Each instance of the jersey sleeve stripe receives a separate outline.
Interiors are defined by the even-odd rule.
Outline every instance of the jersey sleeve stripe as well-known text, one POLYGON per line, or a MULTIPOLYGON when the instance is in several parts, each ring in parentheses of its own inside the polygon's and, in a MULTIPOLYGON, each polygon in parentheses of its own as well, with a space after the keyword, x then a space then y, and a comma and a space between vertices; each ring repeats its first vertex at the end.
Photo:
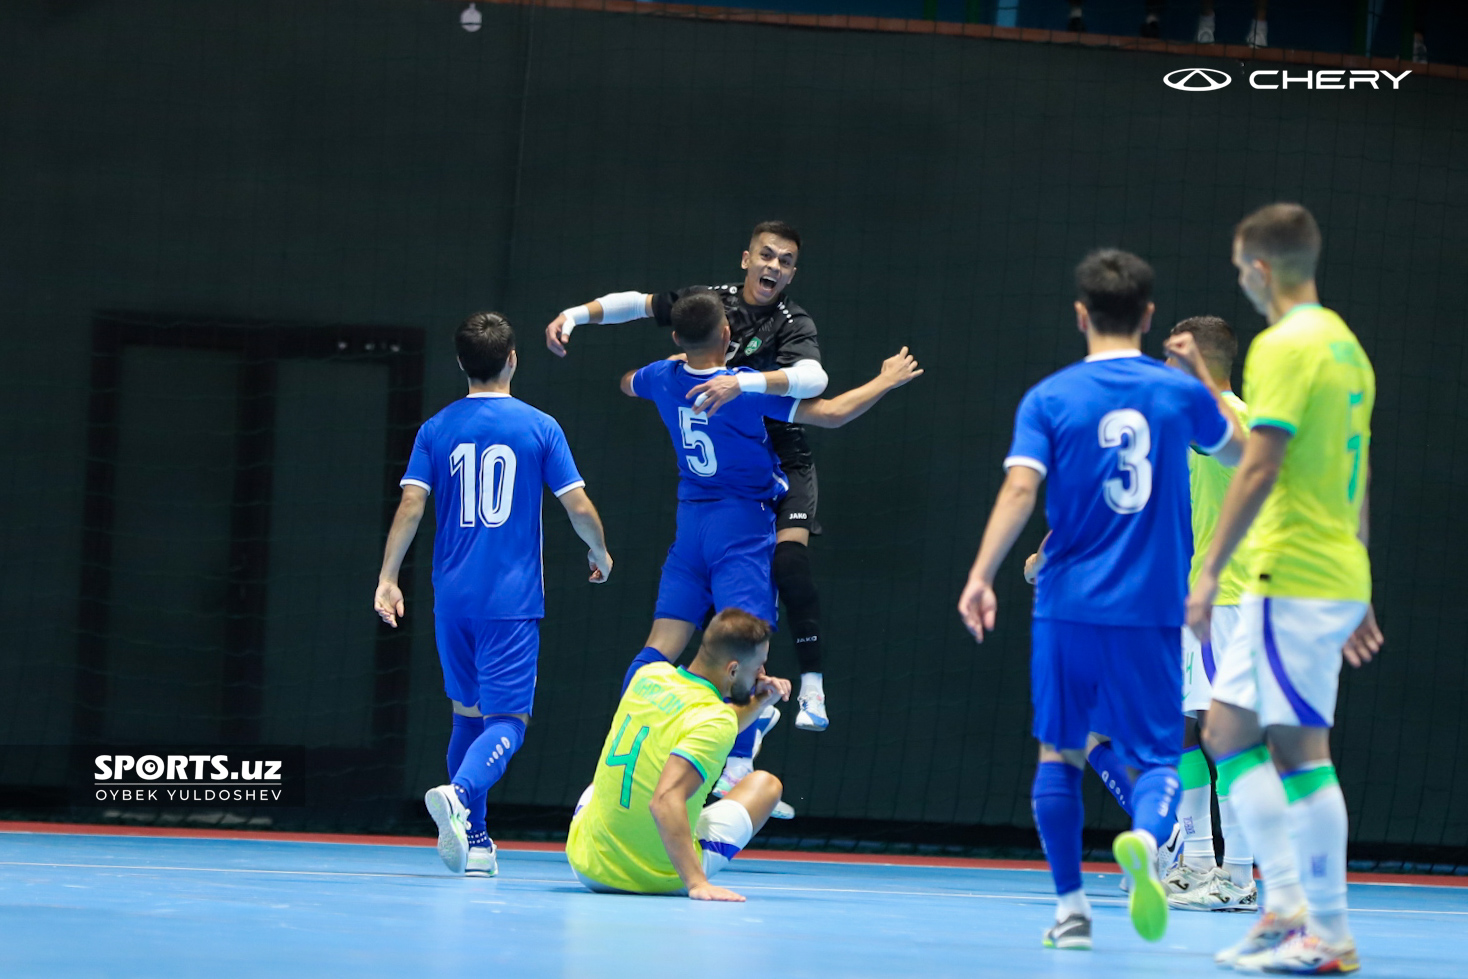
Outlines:
POLYGON ((405 487, 409 485, 418 486, 431 494, 433 488, 429 484, 418 479, 406 477, 400 480, 400 486, 405 487))
POLYGON ((1249 425, 1250 429, 1266 426, 1279 428, 1287 432, 1293 437, 1297 432, 1297 427, 1293 424, 1281 420, 1264 417, 1256 418, 1250 420, 1249 425))
POLYGON ((791 409, 787 418, 787 422, 791 423, 795 423, 795 417, 801 405, 801 400, 796 399, 792 404, 791 409))
POLYGON ((1230 442, 1234 435, 1234 427, 1230 420, 1226 426, 1226 430, 1223 437, 1218 443, 1210 447, 1199 446, 1199 450, 1202 454, 1211 456, 1221 449, 1230 442))
POLYGON ((675 749, 670 751, 670 755, 675 755, 690 763, 698 772, 705 782, 709 777, 703 766, 694 758, 690 755, 680 750, 675 749))
POLYGON ((1004 460, 1003 467, 1006 471, 1015 466, 1022 466, 1036 470, 1044 479, 1048 474, 1048 469, 1044 464, 1034 458, 1022 456, 1010 456, 1004 460))
POLYGON ((553 491, 553 495, 559 498, 563 495, 571 491, 585 486, 585 480, 577 480, 557 490, 553 491))

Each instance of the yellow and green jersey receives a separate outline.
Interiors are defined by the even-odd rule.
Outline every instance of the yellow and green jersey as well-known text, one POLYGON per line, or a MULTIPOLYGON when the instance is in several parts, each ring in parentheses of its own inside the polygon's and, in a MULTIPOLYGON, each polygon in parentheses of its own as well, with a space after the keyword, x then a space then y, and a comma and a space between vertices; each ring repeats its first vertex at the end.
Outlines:
POLYGON ((1250 427, 1273 426, 1291 434, 1278 479, 1253 526, 1249 539, 1253 552, 1248 590, 1265 596, 1370 601, 1371 589, 1369 558, 1357 535, 1367 480, 1371 417, 1375 396, 1374 370, 1355 336, 1337 314, 1316 304, 1298 305, 1253 341, 1244 366, 1244 394, 1250 410, 1250 427))
POLYGON ((683 887, 666 851, 648 806, 670 755, 677 755, 691 764, 703 777, 703 785, 688 801, 689 826, 696 826, 704 799, 722 770, 737 733, 737 715, 711 682, 670 664, 651 664, 638 671, 618 706, 597 767, 591 800, 572 822, 566 850, 571 867, 596 882, 620 890, 648 893, 672 892, 683 887))
MULTIPOLYGON (((1195 583, 1211 543, 1221 512, 1222 504, 1235 471, 1233 467, 1226 467, 1212 457, 1189 451, 1188 460, 1192 508, 1193 554, 1189 577, 1189 588, 1195 583)), ((1249 551, 1247 538, 1236 550, 1220 576, 1216 605, 1238 605, 1244 591, 1248 576, 1249 551)), ((1223 397, 1243 425, 1248 426, 1248 410, 1244 402, 1231 392, 1225 390, 1223 397)))

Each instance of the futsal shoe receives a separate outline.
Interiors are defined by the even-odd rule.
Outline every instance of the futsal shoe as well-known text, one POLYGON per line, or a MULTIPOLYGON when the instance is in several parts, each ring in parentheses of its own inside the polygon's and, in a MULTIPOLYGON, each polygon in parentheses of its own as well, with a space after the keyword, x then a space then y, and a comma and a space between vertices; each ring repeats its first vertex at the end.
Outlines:
POLYGON ((1168 904, 1166 894, 1156 871, 1156 846, 1149 834, 1128 830, 1118 835, 1113 845, 1113 855, 1129 880, 1131 887, 1128 904, 1130 918, 1138 934, 1146 941, 1158 941, 1165 935, 1168 919, 1168 904))
POLYGON ((1302 906, 1290 915, 1281 915, 1267 910, 1250 929, 1241 941, 1215 954, 1215 962, 1222 966, 1237 966, 1240 961, 1271 950, 1285 942, 1291 935, 1304 929, 1306 924, 1306 909, 1302 906))
POLYGON ((798 700, 799 710, 795 723, 796 729, 819 732, 826 730, 829 725, 829 721, 826 710, 824 693, 801 694, 798 700))
POLYGON ((1242 957, 1234 963, 1234 969, 1243 972, 1294 975, 1316 975, 1349 973, 1359 970, 1360 964, 1354 940, 1348 938, 1343 944, 1333 945, 1307 930, 1292 932, 1281 944, 1252 955, 1242 957))
POLYGON ((445 865, 455 874, 463 874, 466 868, 469 851, 467 836, 469 812, 460 800, 455 787, 451 784, 432 788, 425 795, 425 804, 439 831, 437 850, 445 865))
POLYGON ((493 877, 497 875, 497 849, 491 840, 488 846, 472 846, 468 848, 465 871, 465 875, 469 877, 493 877))
POLYGON ((1190 866, 1183 855, 1171 869, 1162 875, 1162 881, 1168 896, 1170 906, 1177 907, 1173 902, 1175 897, 1204 889, 1211 881, 1215 868, 1201 868, 1190 866))
POLYGON ((1174 821, 1171 832, 1166 841, 1157 846, 1156 857, 1156 872, 1159 879, 1165 880, 1173 871, 1180 861, 1183 843, 1181 824, 1174 821))
POLYGON ((1174 890, 1170 879, 1163 883, 1169 887, 1168 904, 1173 909, 1193 911, 1243 912, 1258 911, 1258 893, 1256 884, 1250 879, 1247 887, 1239 885, 1221 869, 1214 868, 1208 872, 1204 881, 1184 889, 1174 890))
POLYGON ((1047 948, 1053 948, 1063 950, 1092 950, 1092 926, 1091 919, 1077 913, 1054 925, 1043 934, 1043 945, 1047 948))
POLYGON ((771 704, 765 707, 753 723, 756 732, 752 754, 747 758, 743 758, 731 756, 727 758, 725 767, 711 793, 718 798, 723 798, 740 781, 753 771, 753 760, 760 752, 765 735, 777 725, 782 713, 771 704))
POLYGON ((796 814, 794 808, 782 800, 771 810, 770 818, 785 820, 793 819, 796 814))

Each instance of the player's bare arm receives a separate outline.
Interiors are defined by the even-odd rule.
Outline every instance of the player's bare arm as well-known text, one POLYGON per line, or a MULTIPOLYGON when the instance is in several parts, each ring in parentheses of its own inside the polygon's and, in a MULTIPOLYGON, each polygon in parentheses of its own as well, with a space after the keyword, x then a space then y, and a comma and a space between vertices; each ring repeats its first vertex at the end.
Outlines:
POLYGON ((704 873, 701 856, 688 820, 687 803, 702 787, 704 779, 697 769, 683 757, 672 753, 668 758, 652 797, 649 807, 664 847, 675 870, 687 889, 689 898, 696 900, 739 902, 746 901, 742 895, 710 883, 704 873))
POLYGON ((924 373, 905 345, 897 354, 885 360, 878 376, 865 384, 844 393, 834 398, 803 401, 796 410, 793 421, 824 428, 839 428, 864 414, 888 393, 909 383, 924 373))
POLYGON ((757 719, 765 707, 776 700, 788 701, 792 690, 792 683, 786 679, 770 677, 761 670, 759 677, 754 687, 749 701, 743 705, 734 705, 738 726, 738 731, 742 732, 757 719))
POLYGON ((689 399, 698 402, 701 413, 710 415, 745 391, 791 396, 804 399, 818 397, 829 383, 824 368, 815 359, 803 359, 788 367, 760 373, 744 372, 733 375, 719 375, 691 389, 688 394, 689 399))
POLYGON ((1204 384, 1212 395, 1220 411, 1230 424, 1232 434, 1229 441, 1212 453, 1212 457, 1224 466, 1233 467, 1241 460, 1249 432, 1223 396, 1223 392, 1209 370, 1195 339, 1191 333, 1181 333, 1168 338, 1164 345, 1173 362, 1204 384))
MULTIPOLYGON (((1343 656, 1351 666, 1359 668, 1374 658, 1384 643, 1384 636, 1378 625, 1374 611, 1374 603, 1368 603, 1366 614, 1362 622, 1348 639, 1343 649, 1343 656)), ((1365 480, 1358 532, 1358 538, 1364 546, 1369 546, 1370 529, 1369 514, 1370 498, 1369 494, 1370 468, 1368 464, 1365 480)))
POLYGON ((1218 578, 1255 519, 1278 479, 1291 434, 1277 426, 1260 426, 1254 429, 1224 500, 1210 549, 1187 601, 1187 623, 1201 642, 1208 642, 1212 608, 1218 589, 1218 578))
POLYGON ((958 603, 958 610, 965 624, 978 642, 982 643, 985 630, 994 630, 997 613, 997 599, 993 589, 993 582, 998 569, 1033 512, 1042 476, 1037 470, 1023 465, 1014 465, 1009 468, 986 527, 978 554, 958 603))
POLYGON ((588 580, 594 583, 603 583, 608 579, 614 562, 606 547, 604 529, 597 510, 583 488, 578 487, 562 494, 559 498, 577 534, 589 548, 588 559, 591 572, 588 580))
POLYGON ((385 623, 396 628, 399 619, 405 615, 404 599, 398 581, 401 565, 415 536, 423 515, 428 497, 428 491, 418 485, 404 485, 401 500, 389 532, 374 602, 375 611, 385 623))
POLYGON ((582 305, 569 308, 556 316, 546 327, 546 340, 548 349, 558 357, 565 357, 570 337, 576 326, 588 323, 617 323, 652 316, 652 295, 638 292, 611 293, 582 305))

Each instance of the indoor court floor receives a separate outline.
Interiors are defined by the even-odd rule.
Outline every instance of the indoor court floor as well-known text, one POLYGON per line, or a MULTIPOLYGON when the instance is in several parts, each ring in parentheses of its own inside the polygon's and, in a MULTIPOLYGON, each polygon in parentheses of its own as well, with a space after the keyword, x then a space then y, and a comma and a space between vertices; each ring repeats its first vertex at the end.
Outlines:
MULTIPOLYGON (((1152 946, 1134 936, 1115 874, 1088 872, 1086 882, 1096 913, 1094 952, 1055 952, 1039 945, 1052 908, 1048 873, 1026 865, 969 861, 882 863, 893 858, 771 854, 772 859, 742 857, 717 881, 748 896, 747 904, 703 904, 680 898, 594 895, 574 883, 562 853, 552 849, 502 849, 497 879, 465 879, 448 876, 428 840, 378 843, 212 836, 113 835, 103 831, 35 832, 36 824, 0 824, 1 977, 188 977, 466 976, 708 979, 766 977, 1158 976, 1215 974, 1210 955, 1248 927, 1251 915, 1175 913, 1165 939, 1152 946)), ((1413 883, 1355 882, 1349 896, 1365 974, 1375 977, 1468 977, 1462 942, 1468 931, 1468 890, 1463 879, 1400 878, 1413 883)))

